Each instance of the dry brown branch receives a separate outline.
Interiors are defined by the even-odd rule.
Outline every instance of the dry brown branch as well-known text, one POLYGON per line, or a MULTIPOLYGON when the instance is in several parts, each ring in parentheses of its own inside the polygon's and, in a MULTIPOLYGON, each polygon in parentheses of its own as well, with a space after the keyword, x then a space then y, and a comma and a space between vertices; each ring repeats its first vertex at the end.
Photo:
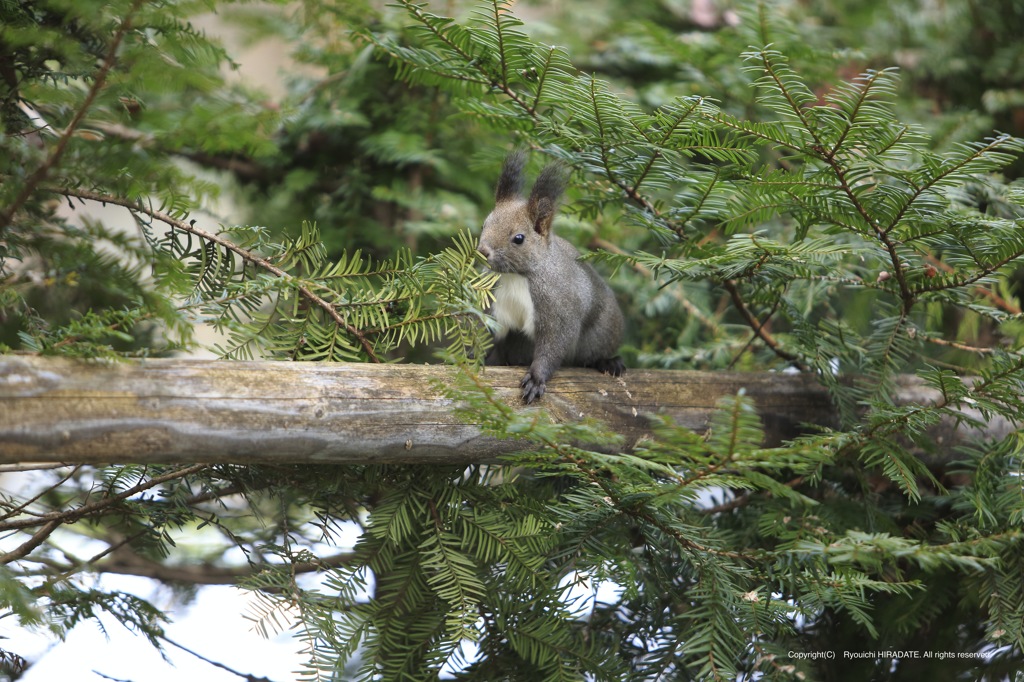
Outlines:
MULTIPOLYGON (((451 384, 459 371, 456 367, 379 364, 158 360, 118 363, 70 361, 51 357, 0 357, 0 463, 38 462, 99 463, 363 463, 465 464, 495 461, 502 455, 537 446, 488 436, 466 417, 458 415, 439 387, 451 384)), ((666 414, 683 426, 702 432, 721 399, 742 391, 757 404, 769 445, 800 434, 808 424, 831 426, 837 422, 827 391, 809 374, 631 370, 617 379, 586 369, 561 369, 538 408, 525 408, 519 399, 522 367, 490 367, 480 377, 512 410, 539 409, 560 422, 595 417, 623 436, 626 449, 650 435, 649 414, 666 414)), ((934 404, 941 396, 915 378, 900 378, 895 398, 902 404, 934 404)), ((982 435, 948 418, 932 428, 928 434, 944 448, 982 435)), ((1000 437, 1014 428, 1006 420, 989 420, 984 435, 1000 437)), ((51 518, 43 514, 24 521, 26 527, 43 525, 51 518)))

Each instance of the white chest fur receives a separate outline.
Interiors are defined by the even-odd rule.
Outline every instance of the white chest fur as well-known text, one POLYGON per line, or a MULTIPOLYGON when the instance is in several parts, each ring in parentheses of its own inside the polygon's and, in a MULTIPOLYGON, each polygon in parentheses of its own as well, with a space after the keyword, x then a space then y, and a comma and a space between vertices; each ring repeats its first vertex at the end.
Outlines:
POLYGON ((503 339, 509 332, 514 330, 523 332, 528 338, 533 339, 535 334, 535 312, 527 280, 524 276, 512 273, 502 273, 495 295, 495 301, 492 308, 492 314, 498 325, 495 337, 497 341, 503 339))

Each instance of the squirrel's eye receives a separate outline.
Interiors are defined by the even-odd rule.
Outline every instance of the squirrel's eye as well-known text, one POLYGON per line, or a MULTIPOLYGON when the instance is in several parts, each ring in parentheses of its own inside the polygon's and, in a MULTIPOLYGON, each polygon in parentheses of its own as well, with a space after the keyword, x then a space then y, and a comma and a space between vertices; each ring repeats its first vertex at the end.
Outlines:
POLYGON ((512 239, 512 243, 517 245, 521 245, 525 240, 525 235, 521 233, 515 235, 512 239))

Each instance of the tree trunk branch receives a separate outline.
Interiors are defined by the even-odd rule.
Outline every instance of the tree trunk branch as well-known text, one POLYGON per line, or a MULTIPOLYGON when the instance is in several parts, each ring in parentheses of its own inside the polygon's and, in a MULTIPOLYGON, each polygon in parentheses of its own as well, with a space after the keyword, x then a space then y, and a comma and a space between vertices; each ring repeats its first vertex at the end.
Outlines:
MULTIPOLYGON (((477 426, 458 417, 437 386, 450 384, 459 370, 453 366, 419 365, 173 360, 116 363, 76 361, 42 357, 0 356, 0 463, 49 462, 102 464, 114 462, 191 464, 196 463, 401 463, 464 464, 495 461, 500 455, 535 447, 521 441, 501 441, 484 435, 477 426)), ((797 435, 806 424, 833 426, 836 418, 826 390, 807 374, 632 370, 618 379, 589 370, 564 368, 556 374, 539 406, 561 422, 593 416, 624 436, 629 448, 649 434, 648 414, 665 413, 682 425, 702 432, 719 399, 743 391, 757 403, 769 446, 797 435)), ((482 377, 508 405, 525 410, 519 399, 522 367, 488 367, 482 377)), ((943 449, 981 434, 947 420, 933 428, 930 435, 943 449)), ((911 377, 900 380, 899 402, 918 404, 934 403, 940 396, 911 377)), ((1000 437, 1014 428, 1007 421, 993 420, 983 435, 1000 437)))

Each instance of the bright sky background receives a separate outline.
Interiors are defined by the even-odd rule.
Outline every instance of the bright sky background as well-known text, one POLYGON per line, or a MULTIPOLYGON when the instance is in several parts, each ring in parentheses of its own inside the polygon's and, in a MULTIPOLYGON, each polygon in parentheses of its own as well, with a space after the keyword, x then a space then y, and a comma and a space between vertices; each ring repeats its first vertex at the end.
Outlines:
MULTIPOLYGON (((169 639, 210 660, 224 664, 239 673, 268 678, 273 682, 294 681, 307 657, 302 651, 303 645, 289 630, 267 640, 256 630, 254 621, 244 616, 253 614, 257 599, 252 592, 230 586, 202 586, 186 605, 171 589, 149 578, 111 574, 99 576, 80 574, 72 578, 82 585, 134 594, 167 613, 166 635, 169 639)), ((63 642, 46 632, 33 632, 19 626, 14 617, 0 609, 0 648, 16 654, 33 664, 18 682, 99 682, 109 679, 131 682, 238 682, 243 678, 215 667, 185 651, 167 644, 163 658, 144 636, 133 633, 108 614, 101 618, 102 627, 93 620, 78 624, 63 642)), ((210 526, 200 529, 187 527, 170 533, 175 543, 174 552, 185 559, 207 555, 209 547, 220 546, 225 540, 210 526)), ((52 537, 57 546, 80 558, 94 556, 107 545, 59 528, 52 537)), ((9 494, 24 496, 49 478, 49 471, 0 475, 0 487, 9 494)), ((316 546, 313 550, 328 556, 353 547, 359 535, 359 525, 350 523, 338 527, 337 546, 316 546)), ((26 533, 16 533, 0 538, 0 553, 12 550, 28 538, 26 533)), ((317 574, 299 576, 300 586, 313 589, 320 582, 317 574)), ((230 549, 224 558, 244 566, 244 554, 230 549)), ((228 504, 243 504, 229 499, 228 504)))
MULTIPOLYGON (((306 656, 302 651, 303 645, 289 630, 266 640, 256 629, 252 618, 258 598, 252 592, 231 586, 201 586, 187 604, 169 588, 149 578, 111 574, 98 577, 83 573, 73 578, 84 586, 134 594, 167 613, 166 637, 211 661, 222 663, 238 673, 267 678, 273 682, 288 682, 296 679, 306 656)), ((46 632, 30 632, 18 626, 13 617, 0 618, 0 648, 19 655, 34 663, 18 682, 99 682, 110 679, 128 682, 179 682, 190 679, 199 682, 239 682, 242 678, 167 643, 162 657, 146 638, 127 629, 110 615, 103 615, 100 624, 87 620, 74 628, 63 642, 46 632)), ((186 528, 172 533, 176 548, 186 556, 202 555, 201 547, 224 540, 208 529, 198 530, 186 528)), ((91 540, 59 530, 55 535, 59 546, 79 556, 93 556, 98 549, 91 540)), ((338 539, 344 547, 315 547, 323 556, 353 547, 358 536, 358 525, 350 523, 338 539)), ((14 548, 28 536, 16 533, 0 540, 0 553, 14 548)), ((313 573, 298 577, 302 588, 316 588, 321 578, 313 573)), ((225 557, 244 565, 241 552, 229 551, 225 557)), ((10 487, 12 477, 6 477, 5 487, 10 487)))
MULTIPOLYGON (((242 678, 213 666, 180 649, 168 646, 165 661, 145 638, 132 633, 110 616, 103 618, 106 636, 94 622, 81 623, 61 642, 20 630, 11 618, 0 620, 0 636, 5 637, 0 646, 36 662, 18 682, 53 682, 57 680, 80 682, 100 682, 109 678, 137 682, 180 682, 188 679, 205 682, 238 682, 242 678)), ((169 638, 201 655, 224 664, 241 673, 283 682, 295 679, 305 657, 299 653, 301 643, 286 632, 268 641, 253 629, 253 622, 244 618, 254 597, 239 588, 216 586, 202 588, 191 606, 176 605, 170 591, 147 579, 127 576, 106 576, 102 584, 147 598, 155 605, 165 608, 173 622, 165 629, 169 638)))
MULTIPOLYGON (((111 617, 105 616, 102 623, 106 633, 94 622, 80 623, 62 643, 44 635, 33 634, 18 628, 11 618, 0 620, 0 647, 24 657, 35 663, 18 682, 52 682, 59 680, 78 682, 102 682, 109 679, 124 682, 180 682, 185 679, 200 682, 239 682, 242 678, 235 674, 218 668, 176 647, 166 645, 166 660, 141 636, 135 635, 111 617)), ((107 575, 101 578, 100 586, 133 593, 166 610, 171 622, 164 630, 170 639, 204 657, 222 664, 240 673, 267 678, 273 682, 288 682, 298 678, 300 669, 307 658, 293 632, 284 632, 267 641, 256 631, 252 620, 246 619, 256 598, 251 593, 234 587, 218 586, 200 588, 193 602, 186 606, 177 603, 171 591, 146 578, 107 575)), ((596 600, 613 600, 618 588, 607 583, 594 591, 592 583, 583 582, 570 589, 566 596, 580 617, 587 617, 596 600)), ((473 660, 475 647, 470 644, 464 648, 465 658, 473 660)), ((572 582, 578 576, 567 576, 563 583, 572 582)))

